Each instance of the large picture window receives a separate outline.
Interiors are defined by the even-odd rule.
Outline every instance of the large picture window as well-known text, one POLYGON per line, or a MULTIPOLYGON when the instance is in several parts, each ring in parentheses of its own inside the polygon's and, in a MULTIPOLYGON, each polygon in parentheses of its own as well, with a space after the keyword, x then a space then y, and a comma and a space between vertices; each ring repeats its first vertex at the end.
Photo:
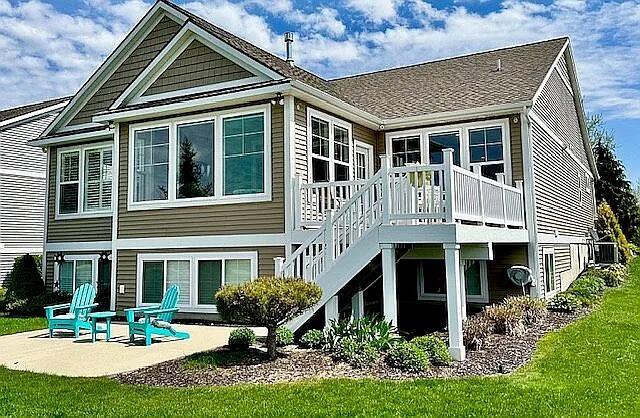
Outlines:
POLYGON ((110 212, 112 199, 113 182, 112 167, 113 163, 112 144, 92 144, 75 147, 63 148, 58 151, 57 190, 56 216, 58 217, 99 214, 110 212))
POLYGON ((312 182, 346 181, 351 179, 352 164, 351 160, 352 146, 351 127, 348 123, 309 108, 309 136, 311 155, 310 159, 311 173, 310 177, 312 182))
POLYGON ((206 121, 197 123, 178 125, 177 129, 178 149, 178 159, 177 163, 178 171, 177 198, 214 197, 214 121, 206 121))
POLYGON ((142 254, 138 256, 138 305, 155 304, 161 301, 166 290, 173 285, 177 285, 180 290, 179 304, 184 310, 215 312, 215 293, 221 288, 226 285, 243 283, 257 277, 257 253, 253 252, 227 253, 188 253, 166 254, 142 254))

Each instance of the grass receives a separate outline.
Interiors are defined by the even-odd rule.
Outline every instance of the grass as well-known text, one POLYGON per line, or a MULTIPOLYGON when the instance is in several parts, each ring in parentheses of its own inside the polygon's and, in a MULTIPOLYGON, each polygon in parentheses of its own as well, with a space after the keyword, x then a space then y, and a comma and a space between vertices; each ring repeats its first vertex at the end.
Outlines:
POLYGON ((184 362, 185 366, 192 369, 215 368, 223 366, 227 366, 243 364, 257 364, 268 360, 268 356, 263 351, 251 348, 246 351, 231 350, 223 349, 198 353, 188 356, 184 362))
POLYGON ((37 330, 47 328, 47 322, 45 318, 37 317, 28 317, 24 318, 18 317, 0 317, 0 336, 22 332, 37 330))
POLYGON ((125 386, 108 379, 75 379, 11 371, 0 367, 0 416, 73 415, 165 416, 170 415, 296 416, 343 415, 453 415, 476 416, 591 416, 595 415, 640 416, 640 398, 637 394, 637 383, 640 378, 640 261, 636 260, 631 267, 632 277, 627 286, 607 292, 601 305, 589 316, 559 332, 550 334, 542 340, 532 362, 516 374, 509 376, 461 379, 436 379, 399 382, 368 380, 330 380, 290 384, 217 388, 161 389, 138 386, 125 386))

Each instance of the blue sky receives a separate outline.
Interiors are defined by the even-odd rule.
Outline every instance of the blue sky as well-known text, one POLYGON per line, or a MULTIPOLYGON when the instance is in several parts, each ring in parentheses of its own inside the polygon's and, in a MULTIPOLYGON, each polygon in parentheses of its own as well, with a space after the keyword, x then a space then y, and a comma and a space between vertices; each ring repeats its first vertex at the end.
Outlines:
MULTIPOLYGON (((335 77, 394 66, 410 64, 487 49, 569 35, 572 39, 586 110, 591 113, 602 113, 618 144, 618 153, 627 167, 632 182, 640 181, 640 151, 636 139, 640 124, 640 0, 612 2, 577 0, 552 0, 541 2, 518 0, 463 0, 441 1, 409 0, 179 0, 178 3, 215 23, 276 54, 283 54, 282 32, 289 31, 297 33, 294 51, 297 63, 325 77, 335 77)), ((153 2, 145 0, 0 0, 0 92, 0 108, 73 93, 119 42, 153 2)))

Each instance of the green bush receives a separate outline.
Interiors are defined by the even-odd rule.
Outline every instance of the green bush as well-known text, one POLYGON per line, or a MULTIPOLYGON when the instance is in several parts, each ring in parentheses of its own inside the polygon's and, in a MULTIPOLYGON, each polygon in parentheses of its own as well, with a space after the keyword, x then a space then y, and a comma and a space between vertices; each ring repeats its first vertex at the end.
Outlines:
POLYGON ((527 296, 521 296, 513 297, 506 297, 503 303, 507 308, 511 308, 517 311, 520 311, 525 325, 532 325, 542 320, 547 314, 546 300, 538 299, 527 296))
POLYGON ((372 366, 380 357, 381 351, 369 342, 359 341, 353 338, 342 338, 335 346, 333 350, 333 358, 346 362, 355 368, 367 368, 372 366))
POLYGON ((228 341, 229 347, 234 349, 241 350, 247 350, 251 345, 255 344, 256 340, 256 336, 253 330, 249 328, 245 327, 241 327, 233 330, 230 334, 228 341))
POLYGON ((2 312, 6 310, 5 302, 6 294, 6 289, 2 287, 0 287, 0 312, 2 312))
POLYGON ((453 360, 448 350, 447 344, 441 339, 435 336, 420 336, 422 337, 417 337, 411 340, 411 343, 423 350, 429 358, 432 364, 437 365, 449 365, 453 360))
POLYGON ((493 323, 482 313, 480 313, 467 318, 463 324, 463 342, 466 348, 471 349, 480 350, 487 337, 493 333, 493 323))
POLYGON ((601 270, 601 274, 600 276, 608 287, 618 287, 624 283, 628 276, 628 270, 626 266, 618 263, 601 270))
POLYGON ((525 327, 523 312, 519 307, 502 304, 487 306, 484 311, 486 318, 493 323, 493 331, 499 334, 514 335, 520 335, 524 333, 525 327))
POLYGON ((322 295, 322 290, 317 284, 308 282, 299 278, 263 277, 238 285, 225 286, 215 294, 218 311, 225 320, 243 322, 267 328, 267 347, 270 358, 275 359, 277 355, 276 348, 276 329, 280 326, 298 316, 318 302, 322 295))
POLYGON ((304 333, 300 339, 300 345, 307 348, 317 349, 323 347, 325 343, 325 339, 324 334, 322 330, 315 329, 311 329, 304 333))
POLYGON ((622 263, 629 263, 633 256, 633 253, 628 241, 624 234, 617 218, 608 203, 602 201, 597 208, 597 216, 595 224, 597 231, 600 236, 608 237, 611 241, 616 243, 618 247, 620 258, 622 263))
POLYGON ((276 329, 276 345, 281 347, 293 344, 294 340, 294 336, 293 332, 289 329, 285 327, 281 326, 276 329))
POLYGON ((350 338, 360 343, 373 345, 379 351, 384 351, 390 348, 399 338, 395 335, 396 328, 389 322, 373 317, 362 317, 364 318, 338 321, 332 321, 325 332, 325 341, 328 347, 331 351, 343 338, 350 338))
POLYGON ((589 271, 574 281, 567 291, 569 293, 576 297, 582 306, 590 306, 597 301, 606 287, 605 282, 598 274, 593 271, 589 271))
POLYGON ((28 254, 26 254, 15 259, 12 269, 9 274, 7 283, 5 284, 7 291, 6 298, 11 301, 25 300, 29 300, 44 293, 45 287, 36 258, 28 254))
POLYGON ((548 310, 556 312, 572 313, 580 308, 581 304, 577 297, 569 293, 565 292, 562 292, 557 294, 551 299, 547 305, 548 310))
POLYGON ((429 357, 425 351, 419 345, 404 341, 394 344, 389 350, 386 355, 386 362, 392 367, 407 371, 418 372, 426 370, 429 368, 429 357))

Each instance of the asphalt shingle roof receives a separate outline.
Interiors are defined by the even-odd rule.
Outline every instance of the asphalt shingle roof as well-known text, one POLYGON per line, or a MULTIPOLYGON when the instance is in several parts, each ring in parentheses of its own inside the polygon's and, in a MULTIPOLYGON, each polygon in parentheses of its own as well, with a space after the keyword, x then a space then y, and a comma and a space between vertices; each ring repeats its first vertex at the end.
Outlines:
POLYGON ((2 122, 34 112, 57 104, 62 103, 70 99, 70 97, 62 97, 39 102, 3 110, 0 110, 0 122, 2 122))

